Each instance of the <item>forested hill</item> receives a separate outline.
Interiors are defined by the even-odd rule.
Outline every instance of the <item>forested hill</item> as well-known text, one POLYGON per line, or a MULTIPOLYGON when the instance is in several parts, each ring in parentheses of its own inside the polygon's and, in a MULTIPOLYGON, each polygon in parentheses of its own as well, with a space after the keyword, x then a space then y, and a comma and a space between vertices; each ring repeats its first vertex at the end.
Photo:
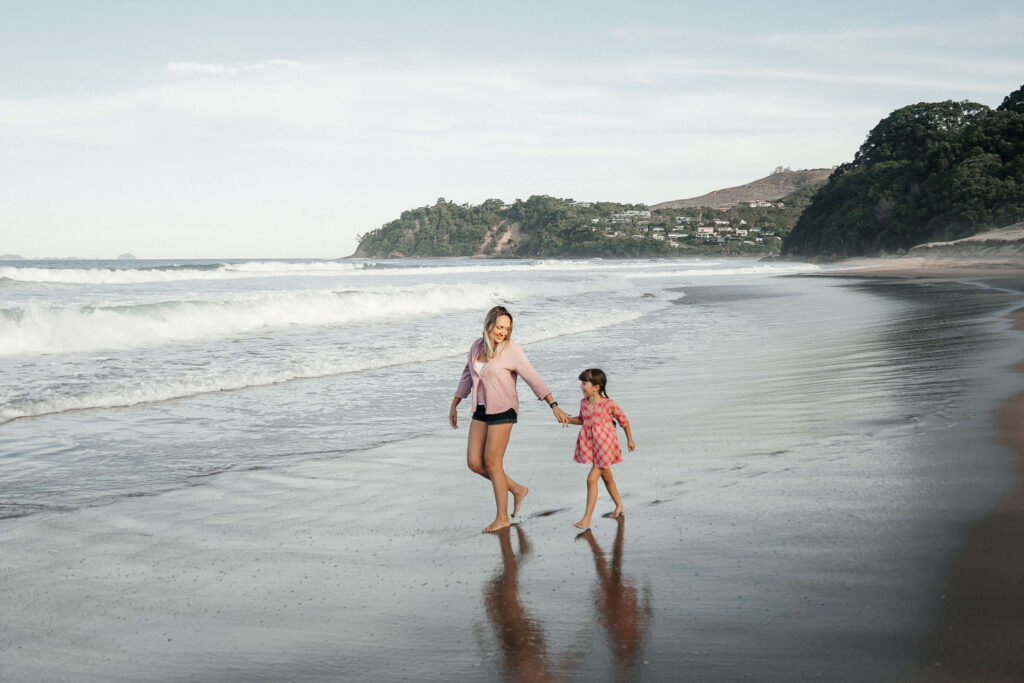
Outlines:
POLYGON ((1007 96, 996 110, 974 102, 919 103, 896 110, 876 125, 851 162, 839 166, 813 198, 782 246, 782 254, 797 257, 841 257, 901 252, 923 243, 954 240, 1024 219, 1024 86, 1007 96))
POLYGON ((766 255, 779 253, 782 238, 794 225, 813 192, 823 183, 828 171, 795 171, 779 168, 770 177, 725 192, 731 197, 729 206, 705 206, 697 202, 692 206, 674 207, 675 201, 648 208, 644 205, 607 202, 583 202, 540 195, 508 204, 492 198, 479 205, 457 204, 440 197, 435 204, 406 211, 397 219, 361 236, 354 257, 373 258, 469 256, 484 257, 612 257, 674 255, 766 255), (796 187, 796 191, 784 196, 779 192, 796 187))

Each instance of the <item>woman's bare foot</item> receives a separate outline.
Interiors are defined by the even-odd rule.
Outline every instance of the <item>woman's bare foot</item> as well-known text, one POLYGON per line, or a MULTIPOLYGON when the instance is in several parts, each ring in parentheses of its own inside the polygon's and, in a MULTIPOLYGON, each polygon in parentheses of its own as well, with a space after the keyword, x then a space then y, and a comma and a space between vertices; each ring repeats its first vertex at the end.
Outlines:
POLYGON ((590 528, 591 524, 589 519, 582 519, 578 522, 573 524, 573 526, 581 529, 585 529, 590 528))
POLYGON ((530 490, 525 486, 521 486, 519 492, 513 492, 513 505, 512 518, 518 515, 521 503, 530 490))
POLYGON ((618 519, 623 513, 623 506, 617 506, 614 512, 608 516, 613 519, 618 519))
POLYGON ((511 522, 507 518, 503 520, 497 519, 490 525, 482 530, 482 533, 492 533, 511 526, 511 522))

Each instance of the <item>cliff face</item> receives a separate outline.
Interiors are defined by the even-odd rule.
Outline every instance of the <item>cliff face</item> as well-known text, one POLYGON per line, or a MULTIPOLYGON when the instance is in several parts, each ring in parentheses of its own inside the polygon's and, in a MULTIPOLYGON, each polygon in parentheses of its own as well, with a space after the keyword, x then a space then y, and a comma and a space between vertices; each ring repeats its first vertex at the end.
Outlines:
POLYGON ((695 208, 709 207, 715 209, 723 209, 754 201, 776 201, 799 190, 812 186, 819 186, 825 183, 832 171, 831 169, 812 169, 796 171, 781 171, 745 185, 718 190, 698 197, 665 202, 652 206, 651 210, 664 209, 695 208))

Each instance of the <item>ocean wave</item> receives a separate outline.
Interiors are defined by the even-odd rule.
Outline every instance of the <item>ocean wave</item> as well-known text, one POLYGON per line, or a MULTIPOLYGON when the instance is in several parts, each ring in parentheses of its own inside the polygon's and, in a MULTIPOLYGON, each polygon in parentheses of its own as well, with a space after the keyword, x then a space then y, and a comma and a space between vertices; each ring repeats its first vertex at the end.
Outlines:
POLYGON ((22 308, 0 310, 0 356, 53 354, 110 349, 125 349, 247 334, 259 331, 302 326, 335 326, 406 315, 439 315, 458 310, 485 309, 497 299, 515 298, 516 292, 510 288, 498 289, 463 284, 446 286, 428 285, 370 290, 276 292, 262 292, 221 300, 169 301, 97 307, 47 307, 32 305, 22 308))
POLYGON ((29 283, 107 285, 162 283, 190 280, 223 280, 277 276, 334 276, 359 270, 362 266, 353 263, 325 262, 292 263, 287 262, 249 262, 237 264, 177 264, 131 268, 49 268, 27 267, 0 267, 0 279, 5 278, 14 282, 29 283))
POLYGON ((659 270, 651 272, 640 271, 629 273, 622 273, 621 276, 628 279, 645 278, 672 278, 702 276, 711 276, 716 277, 742 275, 781 275, 820 271, 821 267, 813 264, 784 262, 782 263, 759 263, 736 268, 721 267, 705 268, 695 268, 691 267, 677 270, 659 270))
POLYGON ((311 379, 392 366, 427 362, 450 356, 462 348, 432 348, 403 356, 401 364, 378 354, 365 354, 342 358, 294 359, 276 367, 241 363, 232 368, 213 369, 206 367, 189 371, 183 368, 178 372, 157 377, 125 377, 102 386, 94 386, 80 394, 58 391, 28 399, 0 402, 0 424, 14 420, 87 409, 122 408, 184 398, 206 394, 280 384, 296 380, 311 379))
POLYGON ((515 261, 463 260, 456 262, 452 260, 340 261, 253 261, 237 263, 186 263, 126 268, 76 268, 0 267, 0 284, 37 283, 80 285, 118 285, 160 283, 191 280, 206 281, 284 277, 326 277, 369 274, 385 277, 414 275, 419 277, 435 275, 461 274, 470 275, 489 274, 583 272, 636 273, 639 278, 648 272, 652 278, 679 272, 686 275, 706 273, 725 274, 755 274, 761 272, 792 272, 795 267, 816 268, 807 264, 767 264, 756 262, 725 267, 723 259, 688 259, 685 270, 672 271, 673 259, 626 260, 592 259, 542 259, 515 261))
MULTIPOLYGON (((142 362, 114 356, 91 360, 91 368, 70 369, 63 379, 53 377, 47 384, 15 392, 5 397, 0 394, 0 423, 78 410, 123 408, 226 391, 232 391, 351 373, 414 365, 463 355, 471 338, 444 334, 440 329, 437 334, 410 344, 407 338, 392 340, 386 337, 367 344, 344 344, 307 348, 303 346, 281 347, 273 356, 254 363, 235 353, 225 351, 196 364, 187 353, 142 362)), ((533 327, 516 337, 523 344, 588 333, 641 317, 652 307, 659 308, 670 304, 645 300, 644 305, 628 310, 580 309, 535 316, 533 327)))

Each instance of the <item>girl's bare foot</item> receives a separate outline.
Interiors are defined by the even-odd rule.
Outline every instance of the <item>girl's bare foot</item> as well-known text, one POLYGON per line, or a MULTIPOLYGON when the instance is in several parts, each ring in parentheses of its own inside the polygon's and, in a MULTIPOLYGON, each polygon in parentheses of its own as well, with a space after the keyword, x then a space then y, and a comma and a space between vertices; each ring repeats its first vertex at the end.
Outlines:
POLYGON ((517 516, 519 511, 521 502, 525 498, 529 491, 529 489, 525 486, 521 486, 519 492, 513 492, 513 506, 512 517, 517 516))
POLYGON ((582 529, 586 529, 590 527, 590 520, 586 519, 583 519, 578 522, 573 524, 573 526, 582 529))
POLYGON ((492 533, 511 526, 510 522, 507 518, 503 520, 497 519, 490 525, 482 530, 482 533, 492 533))

